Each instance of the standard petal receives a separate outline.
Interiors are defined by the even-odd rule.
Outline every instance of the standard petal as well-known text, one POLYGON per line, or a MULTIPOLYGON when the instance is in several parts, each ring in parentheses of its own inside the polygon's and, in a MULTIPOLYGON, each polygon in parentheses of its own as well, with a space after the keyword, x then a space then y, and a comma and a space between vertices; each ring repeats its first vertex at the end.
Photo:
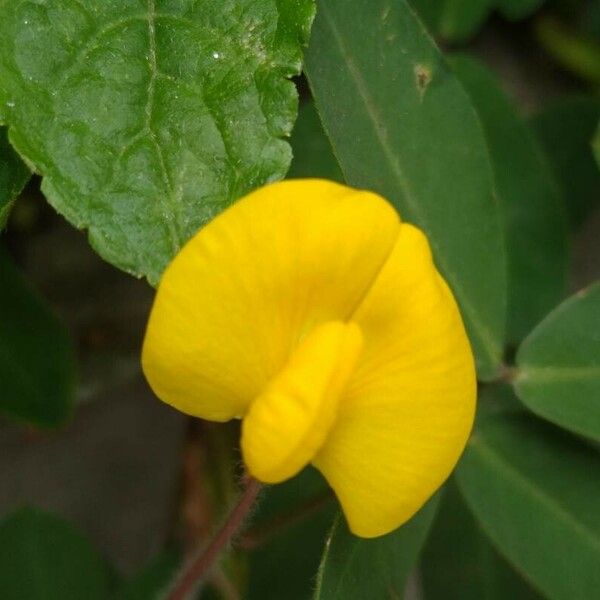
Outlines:
POLYGON ((222 421, 243 415, 251 401, 262 393, 268 383, 284 366, 301 338, 319 324, 334 320, 346 320, 363 298, 392 250, 400 225, 394 209, 379 196, 323 180, 291 180, 264 187, 239 201, 207 225, 185 246, 163 275, 148 325, 142 356, 143 369, 151 386, 161 399, 186 413, 212 420, 222 421))
POLYGON ((352 318, 362 329, 364 344, 359 363, 338 405, 338 417, 324 445, 313 461, 326 477, 338 496, 352 532, 364 537, 372 537, 389 532, 408 520, 447 478, 462 452, 471 428, 474 415, 476 386, 473 358, 460 315, 452 294, 434 266, 427 240, 419 230, 403 223, 394 249, 376 281, 352 318))

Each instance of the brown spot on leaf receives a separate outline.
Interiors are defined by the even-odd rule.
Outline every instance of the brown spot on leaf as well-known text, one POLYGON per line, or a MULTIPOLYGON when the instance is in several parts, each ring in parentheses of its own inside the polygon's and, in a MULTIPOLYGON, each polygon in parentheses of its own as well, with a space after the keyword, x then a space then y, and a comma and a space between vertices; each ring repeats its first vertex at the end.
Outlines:
POLYGON ((431 82, 432 78, 432 73, 431 68, 425 65, 421 64, 417 64, 414 68, 415 80, 416 86, 419 93, 422 98, 427 88, 431 82))

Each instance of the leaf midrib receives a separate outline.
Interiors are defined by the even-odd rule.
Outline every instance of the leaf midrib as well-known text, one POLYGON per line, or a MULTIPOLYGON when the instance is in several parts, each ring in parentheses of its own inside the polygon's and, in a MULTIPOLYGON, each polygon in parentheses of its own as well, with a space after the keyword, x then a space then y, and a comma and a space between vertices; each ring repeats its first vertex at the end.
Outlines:
POLYGON ((600 383, 600 365, 582 366, 544 366, 522 365, 516 380, 517 384, 546 383, 557 383, 566 382, 596 380, 600 383))
MULTIPOLYGON (((371 123, 382 150, 403 193, 404 197, 412 212, 423 225, 428 228, 427 219, 423 213, 419 203, 413 194, 410 185, 401 168, 387 139, 386 133, 380 126, 380 119, 378 111, 359 70, 355 64, 340 32, 337 27, 325 2, 320 2, 319 10, 328 26, 343 58, 371 123)), ((452 280, 452 287, 459 298, 461 307, 467 314, 486 350, 489 359, 497 365, 500 361, 500 350, 496 343, 493 335, 487 326, 480 320, 477 312, 468 300, 460 283, 448 266, 440 249, 435 239, 429 239, 430 243, 433 248, 436 259, 442 269, 452 280)), ((344 164, 341 169, 345 170, 344 164)))
POLYGON ((470 445, 489 465, 494 466, 505 475, 506 479, 513 482, 514 486, 524 491, 536 500, 550 512, 554 514, 558 520, 570 526, 578 533, 579 537, 600 554, 600 536, 590 535, 588 528, 580 522, 558 502, 550 495, 537 487, 507 460, 503 457, 489 444, 481 436, 476 434, 471 440, 470 445))

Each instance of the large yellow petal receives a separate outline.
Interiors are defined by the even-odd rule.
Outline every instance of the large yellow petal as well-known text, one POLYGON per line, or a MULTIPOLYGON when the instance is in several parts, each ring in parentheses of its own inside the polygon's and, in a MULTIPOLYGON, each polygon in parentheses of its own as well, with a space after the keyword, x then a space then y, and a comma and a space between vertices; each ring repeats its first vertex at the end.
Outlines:
POLYGON ((410 518, 447 478, 461 454, 472 426, 476 393, 475 373, 472 355, 459 312, 451 293, 434 266, 427 240, 419 230, 403 223, 394 250, 375 283, 352 317, 363 333, 364 344, 359 363, 339 403, 337 419, 324 445, 313 461, 326 477, 338 496, 352 532, 363 537, 374 537, 391 531, 410 518))
POLYGON ((220 422, 243 415, 250 404, 282 369, 303 336, 321 323, 347 319, 362 299, 392 250, 399 228, 399 219, 392 207, 377 195, 321 180, 293 180, 265 186, 239 201, 208 224, 184 247, 163 275, 148 325, 142 356, 143 370, 152 388, 161 399, 186 413, 220 422))

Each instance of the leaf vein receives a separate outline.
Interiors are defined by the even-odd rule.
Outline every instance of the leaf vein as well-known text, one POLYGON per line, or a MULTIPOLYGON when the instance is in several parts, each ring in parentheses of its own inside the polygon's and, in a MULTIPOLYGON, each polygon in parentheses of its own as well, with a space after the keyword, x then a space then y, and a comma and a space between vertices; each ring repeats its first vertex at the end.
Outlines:
POLYGON ((471 443, 471 447, 479 451, 480 456, 491 465, 496 465, 499 471, 503 471, 508 479, 512 479, 514 485, 531 496, 556 516, 558 520, 571 526, 587 543, 600 552, 600 537, 591 535, 587 527, 575 519, 573 515, 566 510, 560 503, 543 491, 539 489, 534 485, 517 469, 505 459, 499 455, 496 451, 479 436, 473 436, 471 443))
MULTIPOLYGON (((428 228, 427 220, 421 209, 420 204, 415 198, 409 182, 400 166, 388 139, 387 133, 381 126, 381 118, 364 80, 350 53, 350 52, 327 7, 327 3, 323 2, 319 7, 351 75, 359 96, 362 101, 372 125, 378 141, 409 206, 413 213, 424 227, 428 228)), ((440 265, 442 269, 452 280, 454 291, 460 299, 460 304, 464 312, 468 313, 470 320, 474 325, 489 355, 496 361, 501 353, 490 330, 480 319, 477 312, 470 302, 455 274, 450 270, 438 245, 434 238, 430 238, 430 244, 434 248, 436 260, 440 265)))

